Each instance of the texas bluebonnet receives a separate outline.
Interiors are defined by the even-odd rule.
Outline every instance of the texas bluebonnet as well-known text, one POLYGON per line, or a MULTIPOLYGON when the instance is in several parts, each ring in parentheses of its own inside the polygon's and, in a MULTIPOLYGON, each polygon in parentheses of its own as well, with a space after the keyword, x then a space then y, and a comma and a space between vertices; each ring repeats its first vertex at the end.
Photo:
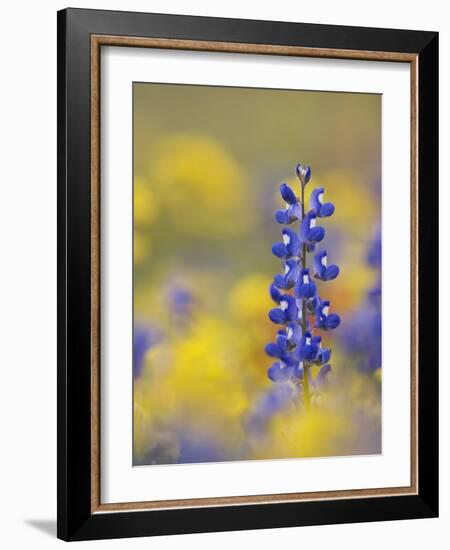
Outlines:
POLYGON ((133 349, 133 374, 134 378, 139 377, 142 373, 144 366, 146 353, 160 341, 161 337, 161 332, 154 327, 144 326, 140 324, 136 324, 134 328, 133 349))
POLYGON ((340 317, 335 313, 330 313, 330 301, 320 299, 317 286, 312 277, 322 281, 329 281, 338 277, 339 269, 335 264, 328 265, 327 250, 316 250, 325 236, 325 230, 319 223, 320 219, 332 216, 336 207, 330 202, 324 202, 324 190, 321 186, 311 192, 308 210, 305 204, 305 187, 311 179, 311 168, 298 164, 296 168, 296 174, 300 184, 300 196, 297 196, 293 189, 283 182, 280 187, 281 198, 286 202, 285 208, 275 211, 275 219, 280 224, 292 226, 283 228, 281 241, 272 246, 272 253, 283 261, 283 271, 275 276, 270 288, 270 296, 278 306, 269 311, 270 320, 283 328, 278 329, 275 342, 267 344, 265 352, 276 360, 268 370, 268 376, 273 382, 290 384, 297 388, 301 388, 305 407, 309 409, 311 398, 311 386, 316 392, 325 385, 327 375, 331 369, 329 362, 332 350, 322 347, 322 337, 314 333, 315 330, 327 331, 335 329, 340 323, 340 317), (321 367, 314 381, 311 372, 311 366, 321 367), (311 266, 308 265, 308 254, 315 253, 311 266), (298 223, 297 229, 293 228, 293 223, 298 223))
POLYGON ((372 374, 381 367, 381 340, 382 336, 381 301, 381 233, 378 229, 368 247, 367 256, 367 264, 376 271, 377 277, 374 286, 369 289, 359 308, 350 315, 345 327, 340 335, 341 342, 346 353, 355 360, 355 365, 358 370, 366 374, 372 374))

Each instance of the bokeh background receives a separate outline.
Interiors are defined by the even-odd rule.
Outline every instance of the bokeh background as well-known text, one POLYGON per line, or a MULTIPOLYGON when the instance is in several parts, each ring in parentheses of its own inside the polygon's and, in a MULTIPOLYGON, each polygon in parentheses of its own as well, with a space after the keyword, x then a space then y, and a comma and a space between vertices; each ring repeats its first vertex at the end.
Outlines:
POLYGON ((381 172, 381 99, 379 95, 137 83, 133 84, 134 126, 134 465, 370 454, 381 452, 381 172), (343 320, 339 328, 323 340, 332 350, 330 378, 308 413, 299 408, 289 386, 271 383, 266 374, 272 360, 264 354, 264 346, 274 339, 276 328, 266 316, 273 305, 267 290, 275 274, 281 270, 279 260, 271 254, 271 244, 280 240, 280 227, 274 220, 273 211, 283 206, 278 191, 280 183, 287 182, 298 190, 294 172, 296 162, 311 165, 313 175, 307 192, 319 186, 325 187, 325 200, 334 202, 337 212, 322 224, 327 231, 324 243, 331 262, 340 265, 340 276, 319 290, 343 320))

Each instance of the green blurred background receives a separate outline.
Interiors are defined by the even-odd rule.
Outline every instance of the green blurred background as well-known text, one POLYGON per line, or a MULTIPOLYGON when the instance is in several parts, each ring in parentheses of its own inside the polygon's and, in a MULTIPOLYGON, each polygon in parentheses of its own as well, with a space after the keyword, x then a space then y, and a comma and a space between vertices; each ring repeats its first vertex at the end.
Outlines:
POLYGON ((280 240, 280 228, 274 220, 273 211, 283 206, 277 189, 284 180, 296 189, 295 163, 311 164, 313 176, 308 189, 325 186, 325 199, 334 202, 337 212, 323 224, 327 231, 324 243, 331 262, 340 265, 341 275, 322 290, 342 319, 342 326, 356 314, 379 275, 366 261, 368 247, 380 222, 381 198, 381 95, 137 83, 133 87, 134 117, 134 304, 135 328, 134 385, 134 464, 144 464, 280 458, 380 452, 381 434, 380 391, 380 365, 369 375, 358 370, 356 357, 340 344, 338 335, 324 339, 332 347, 333 384, 308 417, 291 404, 269 415, 256 431, 250 420, 275 386, 266 376, 271 359, 264 355, 264 345, 273 340, 277 328, 268 321, 267 312, 272 306, 267 290, 275 273, 281 271, 280 261, 271 254, 271 244, 280 240))

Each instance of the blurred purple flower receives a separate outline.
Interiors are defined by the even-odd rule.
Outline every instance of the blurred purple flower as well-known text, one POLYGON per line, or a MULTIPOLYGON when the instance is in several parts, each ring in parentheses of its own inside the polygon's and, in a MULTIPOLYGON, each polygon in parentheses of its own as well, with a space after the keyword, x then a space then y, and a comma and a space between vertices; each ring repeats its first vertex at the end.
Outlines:
POLYGON ((177 462, 180 463, 192 463, 215 462, 226 460, 230 460, 231 458, 224 455, 223 451, 214 439, 205 435, 201 437, 200 436, 187 433, 183 433, 179 441, 180 445, 180 453, 177 462))
POLYGON ((349 318, 341 334, 342 344, 347 353, 355 357, 358 370, 364 373, 372 373, 381 367, 382 353, 382 331, 381 298, 381 233, 378 229, 368 247, 367 258, 367 264, 378 271, 377 283, 368 291, 365 299, 359 308, 349 318))
POLYGON ((258 397, 247 418, 246 425, 250 432, 257 433, 263 432, 272 416, 277 413, 285 409, 291 404, 298 393, 297 388, 291 384, 287 383, 279 383, 274 385, 258 397))
POLYGON ((377 269, 381 269, 382 246, 381 237, 381 230, 377 229, 373 238, 368 248, 367 257, 367 261, 370 267, 377 269))
POLYGON ((152 327, 140 325, 134 325, 133 344, 133 377, 136 378, 140 376, 142 372, 146 353, 155 345, 160 341, 161 337, 160 331, 152 327))
POLYGON ((190 290, 183 286, 178 284, 173 284, 169 286, 168 292, 168 296, 169 306, 172 312, 181 317, 189 317, 192 312, 194 304, 194 298, 190 290))
POLYGON ((348 354, 355 357, 358 370, 364 373, 371 373, 381 367, 381 312, 367 300, 366 300, 360 309, 356 311, 346 324, 345 328, 341 333, 343 347, 348 354))

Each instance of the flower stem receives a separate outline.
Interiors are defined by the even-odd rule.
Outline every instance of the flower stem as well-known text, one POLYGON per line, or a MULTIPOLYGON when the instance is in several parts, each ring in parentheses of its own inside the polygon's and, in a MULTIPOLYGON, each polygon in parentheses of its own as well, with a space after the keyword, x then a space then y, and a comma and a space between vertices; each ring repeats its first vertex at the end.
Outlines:
MULTIPOLYGON (((308 412, 310 408, 311 398, 309 386, 309 379, 308 374, 309 366, 305 361, 303 364, 303 391, 305 408, 308 412)), ((306 299, 302 297, 302 319, 301 323, 302 331, 303 336, 307 330, 307 316, 306 299)), ((302 181, 301 184, 301 216, 302 221, 305 215, 305 210, 304 203, 305 199, 304 186, 302 181)), ((302 248, 301 261, 303 270, 306 268, 306 256, 307 252, 305 243, 303 243, 302 248)))

